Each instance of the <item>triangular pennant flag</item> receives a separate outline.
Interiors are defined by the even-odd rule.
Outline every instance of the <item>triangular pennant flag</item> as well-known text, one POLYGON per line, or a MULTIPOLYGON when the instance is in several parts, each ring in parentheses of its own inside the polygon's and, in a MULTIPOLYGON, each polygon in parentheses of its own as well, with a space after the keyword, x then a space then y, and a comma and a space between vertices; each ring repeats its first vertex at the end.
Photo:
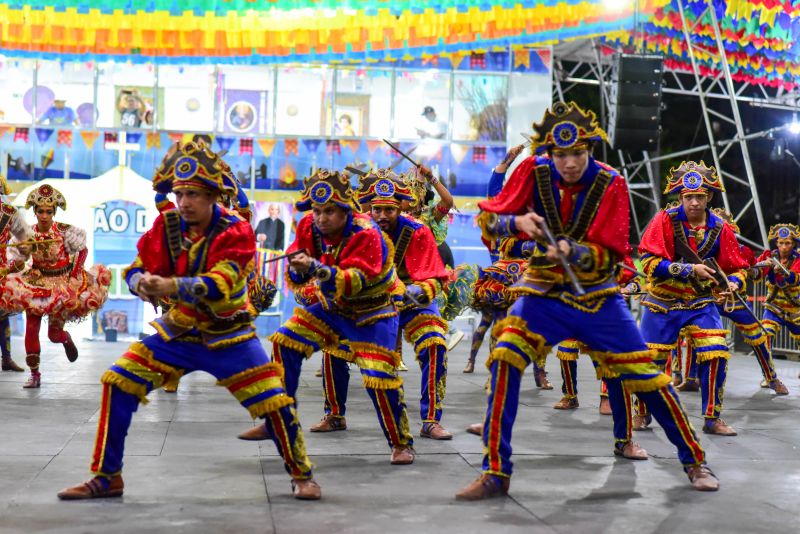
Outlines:
POLYGON ((494 146, 491 147, 492 157, 492 161, 500 162, 504 157, 506 153, 505 147, 494 146))
POLYGON ((104 132, 104 145, 108 143, 116 143, 118 139, 117 133, 113 132, 104 132))
POLYGON ((229 151, 235 140, 235 138, 223 137, 216 137, 216 141, 220 150, 225 151, 229 151))
POLYGON ((455 144, 450 144, 450 151, 451 157, 457 165, 460 165, 469 151, 469 147, 467 145, 455 144))
POLYGON ((126 141, 129 143, 138 143, 142 137, 142 133, 140 132, 131 132, 126 134, 126 141))
POLYGON ((264 154, 264 156, 268 158, 271 154, 276 144, 276 140, 272 139, 258 139, 257 142, 259 146, 264 154))
POLYGON ((339 140, 326 140, 326 151, 328 154, 332 153, 341 154, 341 146, 339 140))
POLYGON ((87 149, 91 150, 95 142, 100 134, 98 131, 81 131, 80 135, 87 149))
POLYGON ((319 146, 321 141, 317 139, 306 139, 308 140, 303 140, 303 143, 306 148, 308 152, 312 153, 316 152, 319 146))
POLYGON ((36 136, 40 143, 44 144, 50 137, 53 133, 54 130, 50 128, 34 128, 36 136))
POLYGON ((383 145, 382 141, 371 140, 367 140, 366 143, 370 155, 371 155, 379 148, 383 145))
POLYGON ((284 152, 286 156, 293 154, 298 156, 299 144, 297 139, 284 139, 284 152))
POLYGON ((349 149, 354 153, 359 149, 361 142, 360 140, 341 140, 340 142, 341 146, 349 149))
POLYGON ((157 149, 161 147, 161 137, 159 132, 148 132, 146 138, 146 148, 153 148, 157 149))
POLYGON ((172 144, 182 142, 184 135, 183 133, 173 132, 171 132, 167 134, 172 144))
POLYGON ((70 147, 72 146, 72 138, 73 134, 71 130, 59 130, 57 136, 57 145, 66 145, 70 147))
POLYGON ((8 131, 13 129, 13 127, 5 126, 0 126, 0 138, 2 138, 5 134, 8 131))

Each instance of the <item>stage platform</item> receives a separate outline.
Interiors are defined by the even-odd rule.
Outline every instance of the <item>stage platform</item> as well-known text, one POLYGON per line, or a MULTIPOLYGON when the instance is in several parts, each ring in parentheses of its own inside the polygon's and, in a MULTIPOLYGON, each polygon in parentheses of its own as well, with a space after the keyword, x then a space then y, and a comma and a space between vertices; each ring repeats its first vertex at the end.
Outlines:
MULTIPOLYGON (((722 482, 718 493, 693 492, 661 428, 634 436, 650 454, 650 460, 638 463, 613 457, 610 417, 598 415, 599 386, 586 356, 579 361, 580 409, 568 413, 551 409, 561 395, 558 361, 547 361, 555 391, 536 390, 531 373, 525 375, 513 441, 515 469, 509 498, 476 503, 458 503, 452 496, 479 474, 482 448, 479 438, 463 432, 468 424, 480 421, 484 413, 486 370, 481 364, 474 375, 461 374, 468 350, 468 338, 451 354, 443 425, 456 434, 452 441, 438 442, 416 437, 417 460, 410 466, 390 466, 389 452, 357 371, 353 368, 347 417, 348 430, 331 434, 304 434, 324 496, 320 502, 303 502, 292 499, 289 481, 272 443, 240 442, 235 436, 252 424, 246 411, 207 374, 193 374, 183 380, 177 395, 156 391, 135 416, 127 444, 124 498, 62 503, 55 496, 61 488, 86 480, 100 394, 99 375, 126 347, 126 343, 80 342, 80 358, 70 365, 60 348, 43 341, 43 384, 40 390, 22 390, 25 374, 2 372, 0 383, 0 533, 158 532, 375 533, 553 533, 576 534, 600 532, 787 532, 795 530, 800 469, 800 428, 795 428, 800 400, 799 363, 777 360, 778 372, 792 393, 785 398, 758 387, 761 378, 754 357, 742 354, 732 356, 723 418, 740 431, 738 437, 700 436, 712 467, 722 482)), ((317 354, 305 363, 299 395, 300 421, 307 430, 322 414, 321 378, 313 376, 321 361, 317 354)), ((412 430, 419 435, 419 370, 405 346, 410 371, 404 374, 412 430)), ((682 399, 699 431, 699 393, 684 393, 682 399)), ((13 338, 15 361, 23 364, 22 338, 13 338)))

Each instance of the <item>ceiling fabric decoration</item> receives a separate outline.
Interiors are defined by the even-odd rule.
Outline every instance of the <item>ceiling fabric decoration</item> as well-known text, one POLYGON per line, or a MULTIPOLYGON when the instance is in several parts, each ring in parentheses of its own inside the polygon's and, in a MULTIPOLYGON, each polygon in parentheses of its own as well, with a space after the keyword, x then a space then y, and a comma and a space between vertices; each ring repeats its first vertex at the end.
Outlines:
MULTIPOLYGON (((711 0, 719 21, 721 34, 732 75, 735 80, 770 86, 781 86, 791 90, 800 84, 800 0, 711 0)), ((645 51, 665 54, 668 68, 691 71, 691 63, 684 38, 677 0, 668 0, 655 10, 637 38, 637 47, 643 45, 645 51)), ((720 74, 720 63, 716 56, 717 46, 709 15, 705 14, 692 31, 696 59, 704 76, 715 77, 720 74), (698 50, 698 46, 708 51, 698 50)), ((709 2, 705 0, 682 0, 685 12, 691 25, 703 14, 709 2)), ((609 44, 633 46, 633 40, 620 35, 606 39, 609 44)))
POLYGON ((0 53, 11 56, 75 61, 108 60, 138 63, 363 63, 404 60, 543 45, 599 35, 622 40, 632 31, 636 17, 650 16, 665 0, 642 0, 635 14, 633 1, 613 11, 600 0, 525 0, 489 2, 482 0, 436 1, 233 0, 41 0, 33 7, 27 2, 0 2, 0 53))

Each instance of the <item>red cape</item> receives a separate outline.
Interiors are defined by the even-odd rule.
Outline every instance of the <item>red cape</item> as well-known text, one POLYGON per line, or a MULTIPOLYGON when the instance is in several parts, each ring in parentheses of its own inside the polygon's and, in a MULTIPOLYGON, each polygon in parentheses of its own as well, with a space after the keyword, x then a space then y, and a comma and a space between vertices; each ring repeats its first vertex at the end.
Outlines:
MULTIPOLYGON (((612 168, 600 162, 595 162, 603 169, 611 173, 614 177, 604 194, 598 209, 586 235, 585 241, 601 246, 612 251, 620 258, 630 255, 631 247, 629 242, 630 228, 629 202, 627 185, 622 177, 612 168)), ((481 210, 494 213, 519 215, 532 211, 533 205, 535 178, 534 170, 536 165, 549 163, 546 158, 529 157, 517 166, 500 193, 496 197, 478 203, 481 210)))
MULTIPOLYGON (((360 214, 353 214, 353 234, 339 255, 336 266, 343 269, 356 268, 369 278, 377 276, 382 270, 384 257, 383 253, 384 245, 381 232, 368 216, 360 214)), ((314 255, 313 232, 313 214, 309 213, 302 218, 297 226, 295 241, 291 244, 287 250, 289 252, 305 248, 311 256, 321 259, 324 263, 332 265, 332 256, 325 254, 318 256, 314 255)))
MULTIPOLYGON (((647 253, 671 261, 675 261, 674 237, 671 218, 666 211, 662 210, 655 216, 646 229, 639 246, 639 254, 647 253)), ((716 258, 722 270, 729 274, 749 266, 747 261, 742 255, 732 227, 719 218, 718 222, 724 225, 719 237, 719 247, 716 258)), ((696 249, 694 241, 690 239, 690 244, 695 251, 696 249)))
POLYGON ((420 224, 415 230, 405 254, 404 261, 406 269, 411 279, 416 282, 431 279, 437 279, 444 284, 449 276, 439 253, 432 231, 425 224, 420 224))

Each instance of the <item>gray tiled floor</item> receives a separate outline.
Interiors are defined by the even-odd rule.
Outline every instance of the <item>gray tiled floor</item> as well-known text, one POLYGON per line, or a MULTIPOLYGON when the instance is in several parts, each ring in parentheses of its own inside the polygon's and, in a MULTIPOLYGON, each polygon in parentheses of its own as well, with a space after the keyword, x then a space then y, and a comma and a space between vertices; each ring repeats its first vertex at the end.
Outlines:
MULTIPOLYGON (((791 532, 796 522, 800 432, 794 425, 800 400, 799 364, 778 360, 778 371, 793 393, 781 399, 758 387, 758 370, 752 357, 738 354, 731 359, 724 418, 741 432, 734 439, 700 435, 712 465, 722 481, 722 490, 714 495, 693 492, 660 428, 636 437, 652 456, 646 463, 615 459, 611 453, 610 418, 597 415, 598 386, 588 360, 579 361, 581 408, 571 413, 551 410, 561 393, 535 389, 530 374, 525 377, 514 440, 515 464, 511 498, 475 504, 457 503, 452 494, 478 475, 482 448, 479 439, 462 431, 483 416, 485 370, 481 365, 473 376, 461 374, 468 346, 464 343, 451 355, 444 425, 456 433, 452 442, 415 441, 419 456, 412 466, 389 466, 387 450, 370 403, 354 371, 348 408, 348 431, 325 435, 306 433, 306 441, 324 494, 322 502, 299 502, 291 498, 288 480, 271 442, 249 443, 236 440, 234 435, 252 424, 246 412, 206 374, 186 376, 176 396, 156 391, 135 416, 127 444, 125 473, 126 491, 123 499, 65 503, 57 501, 55 491, 88 478, 87 467, 97 413, 100 373, 125 349, 125 343, 83 342, 79 361, 69 365, 59 347, 46 346, 42 365, 44 380, 41 390, 22 390, 23 375, 4 372, 0 376, 0 530, 6 532, 320 532, 392 533, 397 532, 538 532, 561 533, 606 532, 791 532)), ((301 423, 308 428, 321 414, 321 379, 313 377, 320 360, 316 355, 305 367, 299 396, 301 423)), ((418 370, 410 366, 406 393, 413 430, 418 431, 418 370)), ((700 426, 699 393, 682 397, 696 426, 700 426)), ((549 363, 553 382, 559 384, 557 361, 549 363)), ((22 339, 14 339, 17 355, 22 339)))

